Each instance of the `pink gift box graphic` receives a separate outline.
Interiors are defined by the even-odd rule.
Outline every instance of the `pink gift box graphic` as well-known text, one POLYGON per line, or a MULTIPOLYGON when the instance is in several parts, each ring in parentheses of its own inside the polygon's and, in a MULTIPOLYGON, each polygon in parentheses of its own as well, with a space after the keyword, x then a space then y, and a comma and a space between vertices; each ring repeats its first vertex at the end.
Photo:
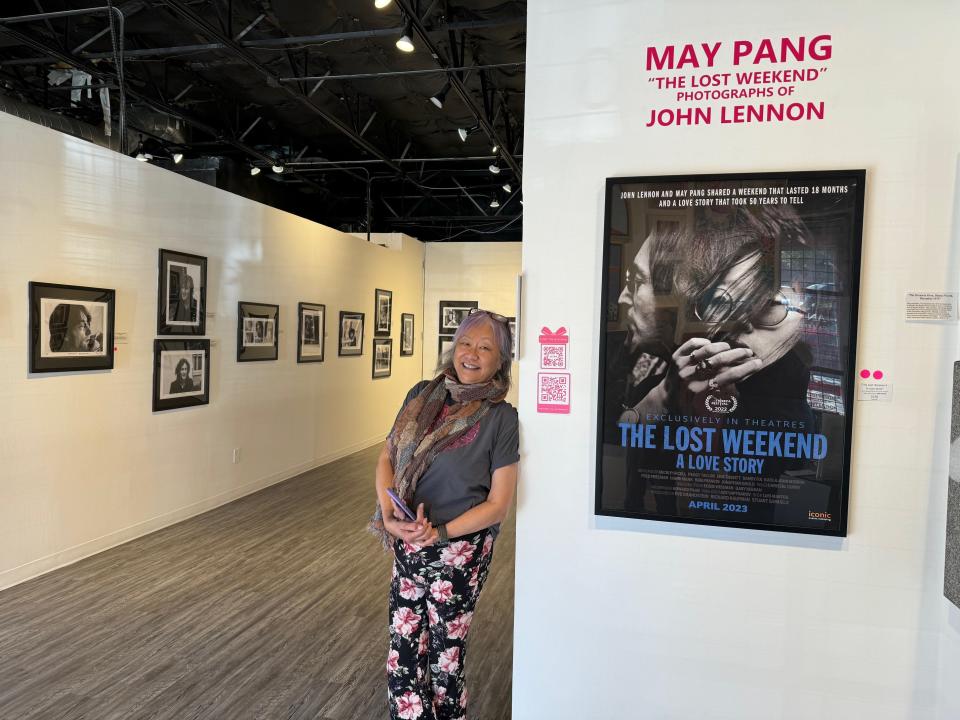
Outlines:
POLYGON ((540 359, 540 367, 544 369, 567 369, 567 350, 569 339, 565 326, 552 331, 547 327, 543 326, 539 338, 541 348, 540 359))

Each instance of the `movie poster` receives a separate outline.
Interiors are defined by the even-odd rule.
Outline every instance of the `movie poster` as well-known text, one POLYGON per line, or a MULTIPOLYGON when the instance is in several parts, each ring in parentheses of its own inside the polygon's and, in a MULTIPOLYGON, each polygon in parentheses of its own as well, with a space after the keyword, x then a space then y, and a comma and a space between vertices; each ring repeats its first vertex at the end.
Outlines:
POLYGON ((846 535, 860 257, 865 172, 839 171, 607 179, 598 404, 596 513, 604 515, 830 535, 846 535))

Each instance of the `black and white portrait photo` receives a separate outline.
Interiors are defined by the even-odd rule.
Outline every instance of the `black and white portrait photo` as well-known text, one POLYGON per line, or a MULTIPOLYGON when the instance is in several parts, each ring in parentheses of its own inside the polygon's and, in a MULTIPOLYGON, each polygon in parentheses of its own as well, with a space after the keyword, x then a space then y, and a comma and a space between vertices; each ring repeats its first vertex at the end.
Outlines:
POLYGON ((451 351, 453 347, 453 336, 444 336, 440 335, 438 341, 438 358, 442 358, 446 353, 451 351))
POLYGON ((475 309, 479 306, 477 301, 440 301, 439 306, 439 333, 442 335, 453 335, 462 321, 469 313, 471 309, 475 309))
POLYGON ((159 411, 205 404, 209 403, 209 370, 210 340, 156 340, 154 346, 154 376, 153 411, 159 411))
POLYGON ((113 290, 41 283, 29 283, 31 340, 30 355, 32 372, 108 369, 113 367, 113 323, 115 294, 113 290))
POLYGON ((101 356, 105 355, 104 336, 108 303, 98 302, 85 303, 54 298, 41 298, 41 357, 68 357, 101 356))
POLYGON ((274 343, 275 329, 275 322, 273 318, 255 317, 244 317, 243 344, 244 347, 259 347, 272 346, 274 343))
POLYGON ((392 323, 392 291, 377 289, 375 291, 375 325, 374 336, 389 336, 391 331, 392 323))
POLYGON ((205 296, 207 258, 200 256, 168 250, 160 250, 158 290, 158 334, 167 335, 201 335, 205 333, 205 296))
POLYGON ((401 316, 401 329, 400 356, 412 356, 414 351, 414 325, 415 327, 414 315, 410 313, 403 313, 401 316))
POLYGON ((510 332, 511 342, 511 359, 516 360, 518 357, 517 352, 516 321, 516 317, 508 317, 508 327, 510 332))
POLYGON ((308 303, 301 302, 298 307, 299 320, 298 333, 298 363, 311 362, 322 362, 324 357, 325 331, 325 305, 308 303))
POLYGON ((363 339, 364 313, 340 311, 338 354, 342 356, 357 356, 362 355, 363 339))
POLYGON ((246 302, 241 300, 238 304, 238 321, 237 360, 240 362, 278 360, 279 305, 246 302))
POLYGON ((389 377, 391 373, 392 355, 392 339, 379 339, 375 338, 373 342, 373 363, 372 378, 380 378, 389 377))

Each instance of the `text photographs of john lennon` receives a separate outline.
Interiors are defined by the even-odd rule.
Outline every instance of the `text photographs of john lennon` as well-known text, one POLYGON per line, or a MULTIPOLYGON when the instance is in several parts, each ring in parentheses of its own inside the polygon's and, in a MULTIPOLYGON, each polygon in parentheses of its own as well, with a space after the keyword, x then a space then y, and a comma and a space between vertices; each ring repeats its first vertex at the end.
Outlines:
POLYGON ((179 397, 199 396, 204 394, 204 352, 200 350, 186 350, 160 351, 160 378, 159 387, 161 400, 179 397))
POLYGON ((101 357, 106 355, 104 340, 108 304, 100 302, 80 302, 54 298, 41 298, 40 351, 40 358, 63 357, 101 357))
POLYGON ((168 291, 166 314, 166 325, 180 327, 191 327, 200 325, 200 318, 198 313, 202 271, 201 266, 170 260, 167 264, 167 282, 166 286, 168 291))
POLYGON ((275 320, 272 318, 258 317, 243 317, 243 347, 273 347, 275 334, 275 320))

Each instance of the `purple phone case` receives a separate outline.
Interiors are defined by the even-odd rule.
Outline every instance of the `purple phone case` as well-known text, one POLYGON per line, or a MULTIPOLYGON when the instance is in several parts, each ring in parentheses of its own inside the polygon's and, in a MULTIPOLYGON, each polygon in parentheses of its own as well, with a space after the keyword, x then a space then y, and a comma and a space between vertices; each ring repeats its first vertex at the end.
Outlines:
POLYGON ((408 508, 401 498, 397 495, 393 489, 389 488, 387 490, 388 494, 396 505, 407 515, 408 519, 412 520, 412 521, 416 519, 416 515, 408 508))

